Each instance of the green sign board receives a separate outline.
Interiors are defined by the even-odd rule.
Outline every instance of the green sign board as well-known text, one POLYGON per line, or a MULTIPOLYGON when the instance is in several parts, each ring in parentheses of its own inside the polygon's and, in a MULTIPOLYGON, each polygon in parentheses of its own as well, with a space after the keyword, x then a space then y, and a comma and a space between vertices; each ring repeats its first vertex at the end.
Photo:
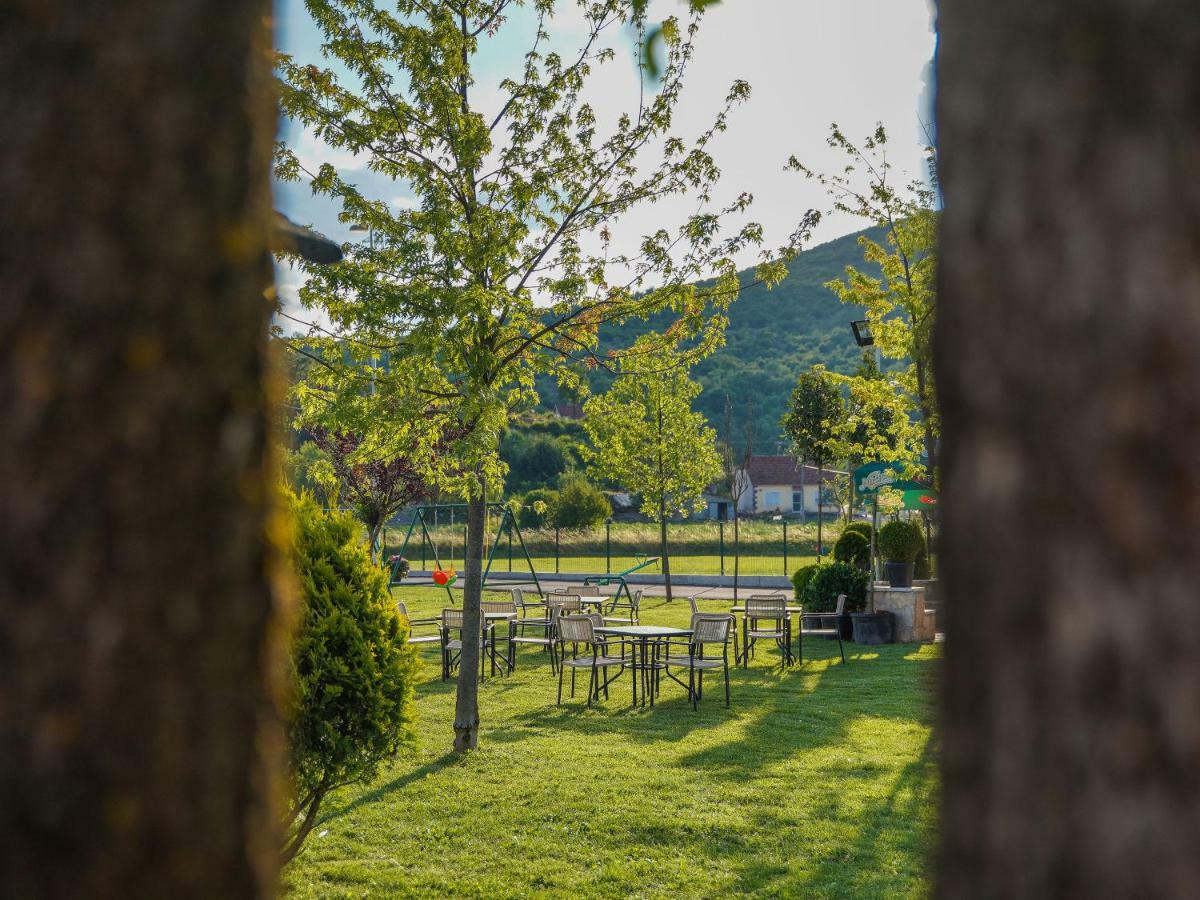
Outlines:
POLYGON ((912 510, 932 509, 939 505, 939 498, 935 491, 928 489, 913 489, 904 491, 904 508, 912 510))
POLYGON ((902 490, 923 490, 924 486, 911 480, 900 478, 903 468, 902 464, 894 462, 876 462, 864 465, 854 470, 852 477, 855 491, 860 495, 874 495, 882 488, 892 488, 902 490))

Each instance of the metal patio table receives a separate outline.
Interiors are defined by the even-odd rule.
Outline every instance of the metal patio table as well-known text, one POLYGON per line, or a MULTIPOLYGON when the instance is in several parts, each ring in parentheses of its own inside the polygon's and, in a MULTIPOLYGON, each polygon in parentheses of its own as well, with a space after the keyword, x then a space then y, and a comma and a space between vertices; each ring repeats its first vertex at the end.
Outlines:
POLYGON ((664 626, 642 625, 597 627, 594 632, 598 635, 618 637, 630 641, 632 649, 631 663, 629 667, 633 673, 633 705, 639 705, 638 682, 642 683, 641 705, 645 705, 647 698, 653 708, 658 682, 658 673, 665 668, 665 664, 657 659, 657 645, 650 643, 659 639, 692 636, 692 630, 664 626))

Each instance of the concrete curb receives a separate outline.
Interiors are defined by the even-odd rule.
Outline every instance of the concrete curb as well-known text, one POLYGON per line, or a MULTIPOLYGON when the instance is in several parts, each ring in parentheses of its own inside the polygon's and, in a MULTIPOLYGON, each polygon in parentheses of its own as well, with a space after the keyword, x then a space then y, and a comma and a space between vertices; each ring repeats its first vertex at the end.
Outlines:
MULTIPOLYGON (((733 576, 707 575, 672 575, 672 584, 678 586, 698 586, 732 588, 734 583, 733 576)), ((759 588, 792 588, 791 580, 783 576, 738 576, 738 588, 754 589, 759 588)), ((587 577, 604 577, 602 573, 559 573, 539 572, 537 577, 549 581, 582 584, 587 577)), ((532 579, 528 572, 493 572, 488 575, 489 584, 503 581, 528 582, 532 579)), ((665 578, 661 575, 636 574, 626 576, 626 583, 637 585, 665 585, 665 578)), ((407 578, 430 578, 433 570, 412 570, 407 578)), ((455 586, 460 587, 462 583, 462 576, 460 572, 459 581, 455 586)))

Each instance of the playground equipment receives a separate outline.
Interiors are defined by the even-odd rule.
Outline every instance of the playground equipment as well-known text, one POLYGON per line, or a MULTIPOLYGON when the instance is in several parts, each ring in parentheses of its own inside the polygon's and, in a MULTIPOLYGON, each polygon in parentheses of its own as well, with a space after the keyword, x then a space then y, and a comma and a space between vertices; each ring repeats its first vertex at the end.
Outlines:
POLYGON ((660 562, 661 557, 648 557, 640 561, 635 565, 618 573, 595 576, 589 576, 584 579, 584 585, 608 586, 615 583, 618 585, 617 590, 613 597, 613 604, 615 604, 623 591, 628 601, 632 604, 632 599, 625 577, 646 567, 660 562))
MULTIPOLYGON (((449 587, 458 579, 453 567, 443 565, 439 556, 437 546, 429 530, 429 520, 432 515, 435 521, 442 510, 450 510, 453 523, 453 512, 462 511, 461 521, 465 523, 467 504, 435 504, 416 507, 398 556, 403 558, 418 524, 421 529, 422 540, 427 542, 432 549, 435 568, 429 581, 407 580, 407 584, 433 584, 444 588, 451 602, 455 602, 449 587)), ((517 581, 505 579, 505 587, 533 584, 540 596, 542 588, 516 519, 509 507, 500 503, 488 503, 487 514, 499 514, 500 520, 483 569, 483 588, 488 587, 487 579, 502 538, 515 536, 519 544, 521 555, 528 566, 532 581, 517 581)), ((397 569, 393 566, 391 584, 401 583, 394 577, 397 569)))

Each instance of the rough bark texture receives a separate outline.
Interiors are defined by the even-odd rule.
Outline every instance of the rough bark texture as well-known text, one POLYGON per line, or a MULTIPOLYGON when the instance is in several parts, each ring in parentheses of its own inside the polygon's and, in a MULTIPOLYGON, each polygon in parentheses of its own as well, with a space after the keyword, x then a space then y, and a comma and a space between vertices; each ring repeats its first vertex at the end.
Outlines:
POLYGON ((0 86, 6 133, 0 144, 0 198, 5 232, 0 243, 0 497, 0 868, 6 897, 246 897, 272 894, 278 850, 271 796, 280 736, 273 712, 278 603, 271 589, 281 562, 269 535, 280 535, 269 488, 266 353, 271 113, 263 2, 256 0, 16 0, 0 18, 0 86))
POLYGON ((943 417, 944 530, 941 565, 948 601, 944 691, 944 797, 939 892, 942 896, 1193 896, 1200 881, 1200 500, 1200 134, 1200 7, 1190 0, 1099 0, 1088 2, 958 0, 941 4, 938 121, 944 205, 936 360, 943 417))
POLYGON ((666 599, 668 603, 673 601, 669 556, 666 506, 665 501, 660 501, 659 510, 660 540, 660 548, 662 568, 664 578, 666 599))
POLYGON ((482 569, 485 534, 486 498, 482 493, 469 499, 466 552, 467 557, 463 597, 463 644, 458 675, 454 725, 455 735, 453 748, 457 752, 463 752, 477 748, 479 727, 478 686, 480 667, 479 636, 481 632, 480 604, 482 592, 482 569))

